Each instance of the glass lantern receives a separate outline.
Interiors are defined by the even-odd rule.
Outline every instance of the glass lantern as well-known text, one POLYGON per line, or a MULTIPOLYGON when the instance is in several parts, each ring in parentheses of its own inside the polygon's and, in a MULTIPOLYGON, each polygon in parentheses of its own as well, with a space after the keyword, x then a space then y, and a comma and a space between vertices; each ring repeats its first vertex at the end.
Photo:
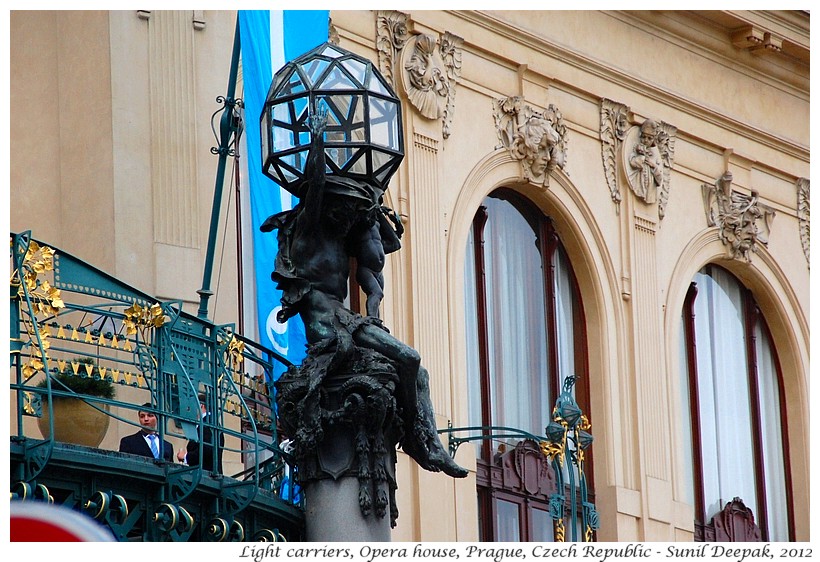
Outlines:
POLYGON ((390 179, 402 161, 404 153, 400 102, 394 91, 370 61, 333 44, 325 43, 288 63, 275 74, 261 116, 263 173, 298 198, 304 195, 306 167, 310 152, 311 136, 308 127, 308 116, 318 110, 326 110, 328 119, 324 137, 327 180, 335 176, 364 182, 384 193, 390 179))

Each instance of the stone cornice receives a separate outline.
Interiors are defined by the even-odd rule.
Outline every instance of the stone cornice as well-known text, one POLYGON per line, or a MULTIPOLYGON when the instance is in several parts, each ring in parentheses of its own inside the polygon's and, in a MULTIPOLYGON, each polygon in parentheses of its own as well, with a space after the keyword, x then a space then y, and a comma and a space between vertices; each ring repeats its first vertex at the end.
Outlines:
MULTIPOLYGON (((681 98, 679 93, 663 89, 656 84, 637 79, 594 59, 577 52, 563 45, 552 42, 539 35, 513 25, 491 13, 476 11, 452 11, 453 15, 510 41, 584 71, 623 88, 633 91, 662 105, 689 114, 694 118, 721 128, 730 133, 752 139, 761 144, 807 163, 811 160, 809 148, 727 116, 717 113, 710 108, 692 101, 681 98)), ((597 93, 584 91, 575 84, 568 84, 552 76, 553 83, 560 83, 562 87, 580 94, 585 94, 592 102, 597 104, 600 97, 597 93)), ((470 42, 469 35, 465 33, 463 50, 479 53, 487 53, 482 46, 470 42)), ((515 67, 516 61, 510 60, 509 64, 515 67)), ((686 133, 679 130, 679 134, 686 133)))

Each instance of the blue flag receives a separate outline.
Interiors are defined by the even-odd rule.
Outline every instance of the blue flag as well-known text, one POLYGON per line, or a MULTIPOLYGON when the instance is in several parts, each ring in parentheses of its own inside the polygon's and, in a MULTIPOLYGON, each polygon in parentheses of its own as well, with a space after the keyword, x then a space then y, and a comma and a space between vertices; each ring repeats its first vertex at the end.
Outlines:
MULTIPOLYGON (((328 37, 329 11, 325 10, 313 11, 240 11, 239 16, 246 124, 245 133, 254 253, 254 276, 256 288, 260 343, 280 353, 298 365, 306 355, 306 342, 304 326, 298 315, 281 324, 275 319, 280 307, 281 294, 270 277, 278 247, 275 233, 262 233, 258 228, 270 215, 292 208, 296 201, 294 197, 263 174, 259 119, 273 75, 287 62, 327 41, 328 37)), ((277 364, 273 374, 274 380, 285 370, 277 364)))

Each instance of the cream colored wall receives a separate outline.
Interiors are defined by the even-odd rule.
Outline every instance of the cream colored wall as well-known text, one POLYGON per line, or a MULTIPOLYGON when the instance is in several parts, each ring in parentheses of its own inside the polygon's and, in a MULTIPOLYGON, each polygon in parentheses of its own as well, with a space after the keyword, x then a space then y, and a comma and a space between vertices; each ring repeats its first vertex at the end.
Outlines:
MULTIPOLYGON (((403 258, 394 256, 387 284, 403 288, 387 295, 397 333, 441 368, 440 354, 450 349, 444 372, 431 371, 447 400, 435 399, 440 425, 466 423, 466 370, 462 280, 466 236, 474 213, 483 198, 496 187, 507 186, 523 192, 553 218, 575 268, 585 306, 589 342, 597 506, 601 513, 600 540, 691 540, 694 508, 682 497, 680 465, 676 446, 682 405, 678 393, 678 321, 686 288, 697 270, 710 261, 729 267, 754 293, 773 332, 786 382, 794 490, 808 487, 807 405, 809 268, 799 241, 795 181, 809 175, 808 68, 788 59, 755 55, 732 46, 726 31, 686 14, 675 12, 409 12, 409 33, 454 33, 464 39, 451 137, 442 139, 438 122, 424 120, 408 102, 404 106, 408 158, 390 188, 408 222, 403 258), (627 104, 637 124, 650 117, 677 126, 670 198, 662 221, 655 210, 634 198, 622 177, 620 209, 611 201, 601 157, 600 98, 627 104), (500 146, 492 115, 492 100, 518 94, 535 109, 557 105, 570 132, 567 168, 554 174, 546 190, 525 181, 521 166, 500 146), (761 201, 777 210, 769 243, 746 264, 729 258, 714 229, 707 226, 700 189, 728 170, 734 174, 734 189, 760 191, 761 201), (420 231, 433 229, 445 245, 446 299, 429 291, 429 281, 413 270, 430 266, 413 258, 420 231), (437 309, 444 304, 448 316, 435 324, 450 336, 439 348, 424 348, 431 323, 418 321, 420 308, 437 309), (649 269, 636 248, 636 215, 653 226, 649 244, 654 253, 649 269), (414 137, 420 134, 437 140, 433 171, 420 169, 414 137), (662 334, 650 350, 639 341, 647 334, 662 334), (414 206, 415 197, 434 203, 414 206)), ((420 474, 414 466, 401 463, 400 504, 411 505, 412 517, 400 517, 395 540, 471 539, 478 534, 465 520, 475 519, 474 477, 457 484, 439 475, 420 474), (425 510, 426 502, 444 497, 448 509, 425 510)), ((376 60, 376 13, 333 11, 331 15, 343 46, 376 60)), ((795 498, 797 538, 808 537, 808 506, 803 498, 795 498)), ((773 26, 792 17, 743 13, 743 17, 773 26)), ((463 463, 472 454, 462 446, 463 463)), ((435 267, 442 266, 435 245, 435 267)))

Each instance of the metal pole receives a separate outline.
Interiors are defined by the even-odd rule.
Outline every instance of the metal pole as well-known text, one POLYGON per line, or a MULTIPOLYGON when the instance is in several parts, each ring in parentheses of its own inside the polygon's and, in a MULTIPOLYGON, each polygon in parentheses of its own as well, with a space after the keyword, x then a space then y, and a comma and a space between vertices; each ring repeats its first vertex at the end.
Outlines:
POLYGON ((223 190, 224 177, 231 136, 235 133, 237 126, 233 113, 233 109, 236 102, 234 98, 240 50, 240 42, 239 21, 237 13, 237 19, 234 39, 233 52, 226 96, 224 100, 225 108, 220 119, 220 144, 217 153, 219 157, 218 161, 206 258, 202 284, 202 288, 198 292, 200 299, 198 317, 202 319, 208 319, 208 300, 213 293, 210 288, 212 279, 213 264, 223 190))

